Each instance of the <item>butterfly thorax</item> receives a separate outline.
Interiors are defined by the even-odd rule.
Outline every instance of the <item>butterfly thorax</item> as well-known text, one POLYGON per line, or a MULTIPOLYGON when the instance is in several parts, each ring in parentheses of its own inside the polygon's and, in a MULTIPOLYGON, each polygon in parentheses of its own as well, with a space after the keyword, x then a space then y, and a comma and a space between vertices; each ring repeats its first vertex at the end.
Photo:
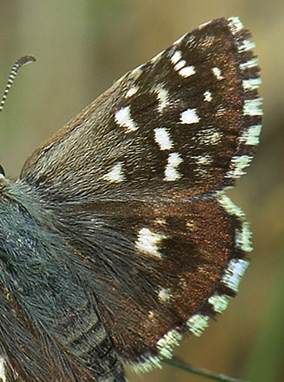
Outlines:
POLYGON ((83 362, 84 366, 82 374, 88 375, 88 367, 92 372, 92 378, 96 375, 100 381, 111 380, 123 372, 114 350, 112 341, 106 330, 99 313, 95 296, 88 282, 90 270, 84 267, 79 256, 74 262, 74 253, 72 248, 48 220, 49 213, 42 214, 43 209, 42 202, 30 204, 29 200, 32 196, 34 201, 38 199, 29 187, 20 183, 14 183, 5 178, 1 180, 0 213, 0 316, 8 318, 0 321, 0 332, 13 334, 9 335, 1 335, 0 348, 5 349, 9 348, 9 343, 13 341, 19 357, 26 358, 28 349, 33 349, 37 353, 32 361, 33 366, 29 369, 40 374, 46 372, 45 380, 59 381, 61 377, 56 375, 53 365, 57 362, 54 357, 59 355, 66 363, 79 364, 83 362), (39 347, 37 336, 38 330, 49 345, 49 351, 45 355, 39 347), (34 366, 45 365, 39 372, 34 366), (49 379, 48 375, 53 374, 55 379, 49 379), (40 356, 40 363, 37 365, 37 361, 40 356))

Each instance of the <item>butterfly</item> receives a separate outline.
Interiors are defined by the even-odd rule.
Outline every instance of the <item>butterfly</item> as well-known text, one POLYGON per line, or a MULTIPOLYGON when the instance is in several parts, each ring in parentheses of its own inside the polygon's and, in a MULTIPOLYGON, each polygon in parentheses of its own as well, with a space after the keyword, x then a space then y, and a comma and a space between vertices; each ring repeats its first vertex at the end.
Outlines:
POLYGON ((258 62, 252 51, 254 45, 249 39, 250 35, 237 17, 214 20, 183 36, 148 62, 129 72, 42 145, 27 159, 17 180, 12 182, 2 172, 0 176, 0 352, 1 356, 0 371, 3 382, 73 382, 77 381, 126 382, 124 364, 137 370, 147 371, 160 364, 162 359, 171 357, 172 351, 186 332, 199 336, 207 326, 209 319, 224 311, 230 299, 236 295, 240 279, 248 264, 247 254, 251 249, 249 228, 242 212, 226 195, 226 189, 234 185, 253 158, 261 127, 261 101, 257 92, 260 83, 258 62))

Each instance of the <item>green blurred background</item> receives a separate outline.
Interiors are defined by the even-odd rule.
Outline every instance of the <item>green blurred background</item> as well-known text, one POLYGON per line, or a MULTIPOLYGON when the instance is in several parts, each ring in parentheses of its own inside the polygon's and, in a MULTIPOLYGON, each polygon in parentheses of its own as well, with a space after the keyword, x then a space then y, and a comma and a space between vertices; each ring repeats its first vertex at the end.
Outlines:
MULTIPOLYGON (((252 227, 254 248, 251 265, 241 284, 239 295, 230 305, 226 313, 210 326, 199 339, 191 337, 185 339, 175 355, 194 365, 257 382, 284 382, 284 249, 283 235, 284 229, 284 59, 284 1, 250 0, 204 0, 195 1, 187 0, 110 0, 76 1, 0 0, 0 84, 3 91, 12 63, 23 54, 34 54, 37 58, 37 63, 26 67, 21 73, 12 90, 0 120, 0 161, 10 177, 16 177, 25 159, 35 148, 128 70, 142 63, 172 43, 177 37, 211 19, 226 16, 239 15, 247 28, 252 31, 262 72, 263 84, 260 92, 264 98, 264 125, 259 149, 246 177, 242 178, 230 194, 234 201, 245 210, 252 227)), ((146 381, 151 382, 202 382, 201 378, 189 375, 165 365, 163 369, 140 376, 128 373, 130 382, 146 381)))

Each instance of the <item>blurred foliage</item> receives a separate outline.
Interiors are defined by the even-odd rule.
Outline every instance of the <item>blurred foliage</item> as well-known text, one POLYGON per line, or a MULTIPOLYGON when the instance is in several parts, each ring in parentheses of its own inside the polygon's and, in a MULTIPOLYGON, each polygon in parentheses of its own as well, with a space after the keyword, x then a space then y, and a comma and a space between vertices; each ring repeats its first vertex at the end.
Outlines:
MULTIPOLYGON (((284 289, 283 233, 284 229, 284 107, 284 48, 284 2, 279 0, 272 2, 264 0, 208 0, 204 1, 174 0, 96 0, 82 1, 68 0, 41 2, 35 0, 9 1, 0 0, 0 79, 3 90, 11 66, 20 55, 31 54, 37 56, 37 63, 29 66, 22 71, 12 90, 1 118, 0 143, 0 160, 9 176, 16 177, 25 159, 37 146, 77 113, 87 104, 128 70, 142 63, 169 45, 179 36, 204 22, 217 17, 239 15, 247 28, 251 30, 262 70, 263 85, 261 91, 264 101, 264 126, 259 149, 247 176, 242 178, 230 194, 234 201, 245 210, 252 227, 254 247, 251 265, 241 284, 239 295, 217 323, 211 322, 210 328, 199 338, 188 337, 174 354, 191 364, 238 377, 246 378, 253 382, 284 382, 283 356, 284 352, 284 307, 282 294, 284 289)), ((129 373, 129 382, 148 381, 170 382, 203 381, 198 377, 192 376, 165 365, 163 370, 156 370, 142 377, 129 373)))

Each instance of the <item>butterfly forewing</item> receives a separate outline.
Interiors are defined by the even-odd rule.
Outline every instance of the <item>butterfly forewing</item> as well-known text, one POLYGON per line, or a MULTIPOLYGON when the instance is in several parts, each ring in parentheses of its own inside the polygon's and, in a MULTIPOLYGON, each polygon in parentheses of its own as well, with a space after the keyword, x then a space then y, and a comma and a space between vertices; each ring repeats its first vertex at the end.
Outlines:
POLYGON ((144 195, 152 196, 152 192, 160 194, 167 190, 177 189, 192 195, 224 188, 242 173, 239 161, 244 168, 249 163, 253 150, 253 145, 247 145, 244 135, 250 135, 249 128, 259 124, 261 118, 258 114, 256 86, 244 88, 245 79, 258 81, 258 70, 256 66, 249 70, 241 70, 241 64, 253 60, 252 52, 241 47, 248 35, 243 29, 232 33, 233 21, 219 20, 211 23, 186 35, 179 41, 149 62, 128 73, 109 90, 84 110, 51 140, 32 155, 24 166, 21 176, 33 184, 37 184, 50 192, 69 200, 76 197, 93 198, 119 197, 124 198, 131 195, 140 198, 144 195), (251 105, 249 112, 244 116, 244 105, 251 105))
MULTIPOLYGON (((249 35, 237 18, 215 20, 184 36, 149 62, 128 73, 34 153, 25 163, 19 181, 30 186, 54 218, 54 224, 75 256, 83 260, 90 278, 88 285, 96 297, 98 313, 113 342, 115 349, 125 362, 146 369, 157 363, 160 357, 169 357, 173 346, 179 342, 182 334, 188 330, 197 335, 207 326, 208 317, 223 311, 236 292, 239 280, 247 265, 246 252, 250 250, 248 228, 241 212, 223 193, 224 187, 232 185, 251 161, 257 143, 261 120, 260 100, 257 95, 259 81, 257 61, 250 49, 254 46, 248 39, 249 35)), ((86 270, 78 266, 78 274, 82 276, 86 270)))

